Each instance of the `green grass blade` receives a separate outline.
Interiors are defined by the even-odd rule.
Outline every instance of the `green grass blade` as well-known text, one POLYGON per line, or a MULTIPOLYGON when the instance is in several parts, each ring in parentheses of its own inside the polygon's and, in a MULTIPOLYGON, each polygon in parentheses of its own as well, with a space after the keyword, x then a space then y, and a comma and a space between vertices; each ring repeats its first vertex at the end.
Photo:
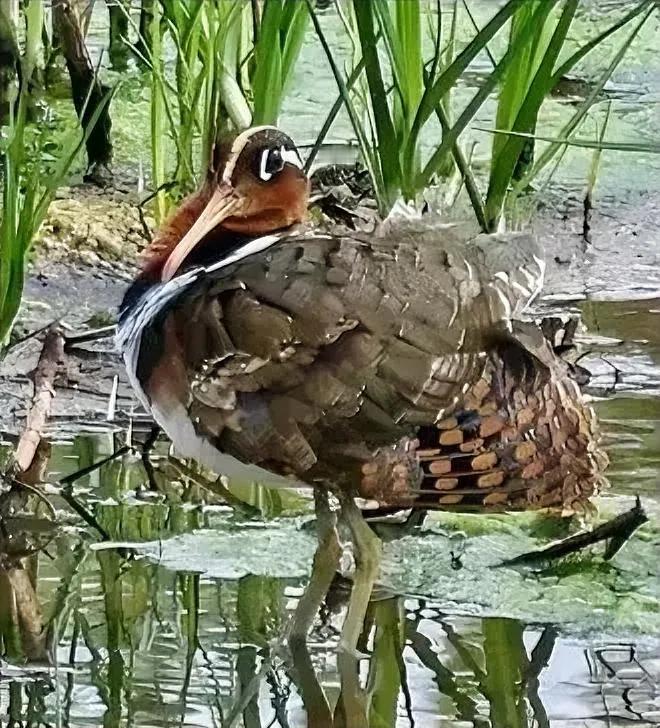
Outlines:
POLYGON ((245 11, 249 9, 233 1, 226 9, 226 13, 219 18, 216 31, 212 36, 211 47, 205 58, 219 58, 219 62, 208 76, 207 84, 214 84, 218 88, 209 87, 207 96, 209 100, 207 123, 204 130, 207 135, 203 148, 205 155, 209 154, 216 137, 217 114, 221 104, 224 108, 235 128, 240 129, 248 127, 252 121, 253 112, 250 107, 242 81, 241 69, 238 60, 241 53, 242 36, 247 32, 244 22, 245 11))
MULTIPOLYGON (((509 45, 523 45, 518 62, 506 75, 500 92, 496 117, 496 128, 512 129, 538 67, 537 56, 538 45, 543 43, 543 37, 549 22, 548 17, 556 4, 555 0, 531 0, 528 4, 519 9, 513 18, 510 31, 509 45), (536 17, 536 23, 530 27, 529 22, 530 17, 536 17)), ((491 156, 494 161, 500 158, 502 147, 508 142, 506 137, 494 136, 491 156)))
POLYGON ((11 329, 14 318, 10 311, 6 312, 12 305, 7 303, 15 296, 15 285, 12 285, 12 271, 16 245, 20 243, 16 234, 16 230, 21 198, 21 167, 23 159, 25 120, 25 93, 19 93, 18 105, 10 102, 8 136, 3 150, 4 176, 2 194, 2 219, 0 225, 0 249, 1 253, 0 276, 0 345, 4 345, 8 334, 11 329))
MULTIPOLYGON (((206 70, 203 87, 204 101, 203 109, 200 113, 204 123, 203 128, 202 159, 202 174, 211 168, 212 164, 214 145, 219 135, 220 98, 222 94, 221 90, 224 76, 230 76, 223 71, 219 63, 214 63, 206 70)), ((216 50, 218 43, 218 32, 214 34, 207 34, 205 41, 208 46, 207 57, 215 57, 216 50)))
MULTIPOLYGON (((462 5, 475 32, 479 33, 479 27, 474 16, 469 7, 468 0, 462 0, 462 5)), ((484 50, 486 53, 492 66, 495 67, 497 63, 490 49, 488 44, 484 45, 484 50)))
MULTIPOLYGON (((397 91, 403 107, 397 135, 401 141, 400 145, 401 149, 405 148, 404 142, 409 133, 424 92, 424 63, 422 55, 421 12, 419 0, 411 0, 407 3, 395 3, 395 25, 401 57, 399 64, 402 70, 402 75, 397 84, 397 91)), ((402 170, 402 190, 405 198, 411 200, 415 198, 414 181, 421 167, 421 155, 419 151, 414 155, 401 154, 400 162, 402 170)))
MULTIPOLYGON (((438 69, 442 60, 442 41, 443 33, 442 10, 442 0, 436 0, 435 5, 436 24, 434 29, 432 25, 432 13, 430 7, 428 11, 429 24, 434 43, 434 51, 428 76, 428 80, 425 80, 425 84, 434 83, 437 76, 438 69)), ((456 11, 458 0, 454 0, 454 14, 456 11)))
MULTIPOLYGON (((442 0, 437 0, 436 10, 437 22, 437 27, 434 35, 435 43, 431 69, 425 80, 426 88, 436 80, 439 68, 446 68, 453 62, 455 54, 459 14, 459 0, 453 0, 451 14, 451 22, 449 28, 448 38, 444 48, 442 48, 442 0)), ((452 90, 448 90, 441 103, 436 109, 436 114, 440 120, 443 136, 452 126, 452 90)), ((454 165, 451 158, 447 156, 446 161, 437 168, 436 174, 442 178, 447 178, 454 172, 454 165)), ((460 156, 459 172, 461 164, 465 170, 464 159, 459 145, 455 144, 452 148, 452 156, 458 165, 460 156)), ((460 172, 465 180, 464 170, 460 172)))
POLYGON ((406 126, 410 127, 422 97, 424 89, 421 27, 421 10, 419 0, 409 0, 408 2, 395 4, 395 27, 398 38, 398 48, 401 56, 400 63, 402 72, 399 84, 400 93, 405 107, 406 126))
MULTIPOLYGON (((0 341, 5 341, 7 336, 10 332, 20 308, 24 287, 26 258, 37 230, 41 221, 29 215, 33 209, 38 190, 40 180, 38 175, 26 181, 22 201, 19 193, 17 209, 18 217, 18 228, 12 244, 9 259, 9 283, 5 298, 2 304, 2 320, 8 328, 4 331, 0 331, 0 341)), ((7 261, 3 258, 3 264, 7 265, 7 261)))
MULTIPOLYGON (((459 19, 458 4, 458 0, 453 1, 451 21, 448 37, 448 41, 441 55, 442 62, 444 67, 448 67, 453 61, 455 57, 459 19)), ((488 47, 486 43, 485 47, 486 51, 488 47)), ((477 28, 476 30, 477 34, 479 31, 477 28)))
POLYGON ((167 217, 167 200, 165 192, 160 189, 165 182, 165 150, 164 146, 165 130, 165 119, 167 99, 165 86, 162 80, 164 73, 162 58, 163 49, 161 27, 161 11, 159 3, 154 3, 151 22, 152 66, 154 70, 152 74, 150 122, 151 130, 152 182, 154 189, 158 190, 155 199, 156 219, 159 224, 167 217))
MULTIPOLYGON (((604 120, 598 136, 598 146, 594 151, 588 175, 587 184, 587 189, 585 197, 585 209, 591 208, 593 198, 593 194, 596 186, 599 170, 604 149, 605 137, 610 119, 612 107, 612 101, 610 101, 607 106, 604 120)), ((660 143, 657 150, 660 154, 660 143)))
MULTIPOLYGON (((112 91, 107 94, 91 116, 84 130, 69 138, 60 152, 56 164, 47 177, 42 177, 39 172, 38 145, 35 153, 33 140, 26 139, 28 96, 27 84, 29 76, 23 72, 17 105, 11 109, 7 141, 2 150, 4 173, 2 195, 3 211, 0 229, 0 344, 5 345, 20 307, 24 285, 26 257, 33 243, 34 237, 45 216, 57 189, 61 185, 112 96, 112 91)), ((37 130, 37 140, 42 138, 37 130)))
MULTIPOLYGON (((486 219, 485 209, 477 181, 469 162, 465 157, 458 142, 455 140, 451 150, 454 161, 465 185, 477 221, 481 230, 487 232, 488 227, 486 219)), ((443 136, 447 135, 451 129, 451 124, 441 103, 435 110, 443 132, 443 136)))
POLYGON ((396 18, 396 26, 399 37, 400 46, 404 52, 403 61, 405 68, 405 77, 413 83, 407 91, 409 97, 415 101, 421 98, 423 90, 423 80, 421 76, 422 58, 421 11, 419 0, 409 0, 409 2, 395 4, 396 18))
POLYGON ((383 179, 378 165, 378 161, 366 137, 361 121, 352 101, 351 94, 346 85, 341 72, 338 67, 314 9, 312 0, 306 0, 313 26, 321 44, 344 102, 345 107, 356 135, 372 180, 380 212, 385 214, 389 208, 385 192, 383 179))
MULTIPOLYGON (((388 0, 374 0, 373 6, 380 30, 388 56, 393 78, 393 94, 392 122, 397 142, 396 148, 389 147, 385 154, 390 155, 403 148, 418 102, 413 102, 410 93, 411 81, 408 77, 408 69, 406 63, 406 47, 403 42, 401 35, 392 18, 388 0)), ((414 192, 409 183, 411 176, 411 170, 414 169, 419 154, 413 156, 400 157, 400 170, 401 174, 397 184, 407 199, 414 197, 414 192)), ((375 124, 378 112, 374 109, 372 116, 375 124)), ((381 161, 384 153, 380 153, 381 161)), ((416 0, 410 4, 416 5, 416 0)), ((395 198, 392 194, 391 201, 395 198)))
POLYGON ((390 205, 395 201, 402 179, 399 161, 397 138, 387 99, 387 95, 376 42, 376 34, 374 26, 374 7, 369 3, 365 3, 360 0, 353 0, 353 6, 362 53, 365 63, 365 72, 367 79, 371 105, 373 112, 379 151, 385 196, 390 205))
MULTIPOLYGON (((479 90, 465 108, 449 131, 443 135, 442 141, 429 160, 417 179, 416 186, 421 189, 429 185, 432 178, 443 163, 444 159, 467 126, 501 80, 511 65, 517 61, 522 49, 520 45, 510 46, 491 74, 484 82, 479 90)), ((531 27, 535 21, 535 17, 531 16, 526 23, 531 27)))
POLYGON ((640 15, 651 7, 653 0, 643 0, 640 4, 618 21, 585 44, 577 51, 564 61, 554 73, 551 83, 553 89, 561 79, 566 75, 592 50, 603 43, 606 39, 640 15))
POLYGON ((394 86, 404 107, 407 106, 407 72, 404 47, 391 15, 388 0, 374 0, 373 7, 375 16, 377 20, 392 69, 394 86))
POLYGON ((437 106, 456 83, 462 74, 474 59, 520 7, 526 0, 509 0, 476 35, 446 69, 441 73, 433 84, 425 92, 415 117, 406 147, 406 154, 414 154, 417 146, 422 127, 434 112, 437 106))
POLYGON ((43 3, 39 0, 31 0, 26 5, 24 10, 25 18, 25 49, 22 64, 23 72, 28 79, 32 78, 33 74, 38 62, 38 58, 41 45, 41 35, 43 26, 44 10, 43 3))
MULTIPOLYGON (((504 101, 511 104, 510 112, 498 116, 497 123, 498 128, 513 129, 517 131, 530 132, 534 130, 539 111, 544 100, 551 89, 552 72, 565 41, 580 0, 568 0, 565 4, 558 22, 522 99, 516 108, 517 99, 509 98, 504 101)), ((524 148, 529 142, 520 137, 505 137, 497 136, 498 143, 494 143, 489 184, 486 201, 486 213, 490 229, 496 229, 509 187, 518 169, 524 148)), ((548 16, 541 12, 535 22, 544 24, 548 16)), ((531 62, 526 53, 522 61, 531 62)))
POLYGON ((285 40, 282 52, 282 87, 281 91, 283 95, 289 83, 303 44, 309 23, 309 13, 306 5, 298 0, 290 1, 286 3, 284 15, 291 14, 291 19, 285 22, 284 31, 285 40))
POLYGON ((605 141, 601 139, 585 139, 568 136, 555 136, 532 133, 474 127, 480 130, 502 135, 536 140, 554 145, 567 146, 604 151, 608 150, 622 152, 652 154, 660 154, 660 143, 656 143, 605 141))
POLYGON ((258 44, 254 48, 255 73, 252 82, 254 104, 252 124, 276 123, 279 112, 279 101, 281 97, 282 79, 282 52, 280 44, 280 30, 282 18, 282 0, 264 0, 258 44))
MULTIPOLYGON (((344 96, 340 93, 327 115, 319 133, 305 163, 305 172, 309 173, 312 165, 336 117, 344 104, 344 96)), ((346 88, 348 93, 352 89, 364 69, 364 61, 363 58, 353 70, 346 81, 346 88)))
POLYGON ((111 102, 118 88, 114 87, 105 94, 91 115, 86 126, 81 132, 79 137, 71 136, 67 144, 64 148, 54 169, 45 182, 43 191, 35 208, 32 221, 38 227, 46 215, 48 207, 58 188, 64 181, 75 160, 82 150, 90 134, 98 122, 103 111, 111 102))
MULTIPOLYGON (((573 116, 556 137, 561 140, 569 139, 580 124, 601 93, 605 85, 621 62, 632 44, 654 11, 655 5, 647 6, 646 12, 628 35, 608 66, 603 71, 589 94, 580 105, 573 116)), ((565 143, 564 141, 556 141, 550 143, 548 147, 544 150, 532 167, 516 184, 513 191, 517 196, 532 182, 563 147, 565 143)))

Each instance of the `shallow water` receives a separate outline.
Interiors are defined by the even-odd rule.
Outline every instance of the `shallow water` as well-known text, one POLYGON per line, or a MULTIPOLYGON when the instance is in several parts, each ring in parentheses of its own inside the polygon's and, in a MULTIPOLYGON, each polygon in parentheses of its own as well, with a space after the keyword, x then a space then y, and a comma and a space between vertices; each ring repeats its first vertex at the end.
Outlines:
MULTIPOLYGON (((347 593, 345 582, 338 582, 311 637, 308 653, 284 653, 278 640, 305 583, 314 547, 308 498, 240 483, 232 491, 248 505, 232 509, 210 496, 198 476, 173 470, 161 453, 156 459, 160 492, 145 491, 146 476, 139 461, 129 454, 76 481, 74 492, 114 542, 124 547, 103 548, 93 528, 84 528, 60 499, 53 498, 62 527, 50 533, 44 523, 38 539, 53 539, 19 571, 2 572, 0 622, 5 659, 0 665, 0 720, 15 725, 112 726, 324 726, 323 710, 335 709, 354 683, 355 663, 337 660, 336 644, 347 593), (20 591, 18 618, 11 619, 10 584, 20 591), (317 697, 319 682, 331 708, 317 697)), ((533 515, 497 516, 435 515, 412 535, 393 525, 380 533, 387 540, 381 589, 371 609, 362 647, 369 657, 360 663, 365 699, 349 708, 349 726, 491 726, 495 727, 660 725, 660 589, 659 406, 660 336, 658 300, 577 303, 590 332, 588 366, 596 373, 591 383, 612 461, 609 473, 613 488, 598 501, 603 517, 630 507, 634 494, 641 494, 651 519, 609 565, 601 561, 601 550, 540 571, 495 567, 498 562, 562 534, 561 525, 533 515)), ((124 433, 108 432, 63 439, 54 444, 48 480, 54 481, 102 459, 120 446, 124 433)), ((576 306, 554 300, 545 301, 547 308, 576 306)))
MULTIPOLYGON (((337 725, 385 727, 586 728, 660 725, 660 312, 658 182, 658 159, 605 154, 597 194, 599 213, 587 251, 572 213, 578 207, 591 155, 572 153, 538 226, 559 261, 551 268, 546 295, 538 312, 579 311, 585 324, 583 364, 594 373, 590 387, 611 459, 611 488, 599 501, 602 518, 630 507, 639 493, 651 518, 609 565, 601 561, 602 548, 542 571, 495 567, 495 563, 561 535, 562 525, 530 515, 494 517, 435 515, 411 535, 395 525, 381 531, 387 542, 381 590, 372 606, 362 648, 368 655, 359 668, 366 694, 337 725)), ((42 551, 24 562, 25 568, 0 571, 0 724, 35 726, 246 726, 323 726, 354 688, 356 664, 337 658, 336 643, 347 592, 339 580, 304 653, 286 654, 278 641, 308 575, 314 543, 308 497, 237 483, 231 491, 246 504, 230 508, 208 493, 196 475, 174 470, 160 452, 157 494, 147 490, 142 464, 129 454, 76 481, 74 492, 104 531, 124 547, 100 548, 96 530, 81 523, 62 499, 53 498, 61 528, 51 530, 47 511, 27 525, 42 551), (321 684, 330 707, 318 697, 321 684)), ((630 141, 653 135, 660 85, 655 18, 613 80, 613 140, 630 141)), ((283 119, 303 139, 313 136, 320 114, 320 100, 335 95, 330 76, 324 76, 312 43, 283 119)), ((105 427, 99 433, 71 435, 70 425, 53 444, 48 477, 52 482, 113 453, 126 435, 105 427)), ((131 122, 118 128, 118 161, 135 161, 136 138, 147 97, 131 88, 118 101, 116 115, 131 122)), ((596 1, 580 18, 576 38, 603 15, 627 4, 596 1)), ((547 129, 556 129, 571 109, 565 99, 547 105, 547 129)), ((351 135, 341 118, 332 135, 343 143, 351 135)), ((478 63, 461 93, 471 90, 480 71, 478 63)), ((470 3, 485 18, 493 3, 470 3)))

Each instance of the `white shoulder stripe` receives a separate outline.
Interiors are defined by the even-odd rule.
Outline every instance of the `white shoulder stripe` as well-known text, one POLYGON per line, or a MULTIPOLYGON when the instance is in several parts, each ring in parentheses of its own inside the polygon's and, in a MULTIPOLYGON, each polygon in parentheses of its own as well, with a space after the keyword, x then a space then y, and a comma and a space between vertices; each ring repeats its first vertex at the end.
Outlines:
MULTIPOLYGON (((250 256, 265 250, 273 245, 283 238, 281 234, 272 234, 249 241, 226 257, 211 265, 206 267, 202 270, 207 273, 214 272, 240 261, 250 256)), ((202 272, 197 268, 197 273, 202 272)))
MULTIPOLYGON (((185 272, 164 283, 157 284, 146 291, 120 321, 115 339, 116 345, 123 357, 130 381, 143 405, 150 410, 148 399, 137 378, 137 365, 143 331, 162 310, 183 291, 205 275, 213 273, 267 249, 279 241, 288 239, 286 235, 278 234, 271 234, 249 241, 224 258, 209 266, 195 268, 185 272)), ((291 239, 304 239, 308 232, 310 239, 327 239, 333 237, 310 230, 302 233, 296 231, 291 235, 291 239)))

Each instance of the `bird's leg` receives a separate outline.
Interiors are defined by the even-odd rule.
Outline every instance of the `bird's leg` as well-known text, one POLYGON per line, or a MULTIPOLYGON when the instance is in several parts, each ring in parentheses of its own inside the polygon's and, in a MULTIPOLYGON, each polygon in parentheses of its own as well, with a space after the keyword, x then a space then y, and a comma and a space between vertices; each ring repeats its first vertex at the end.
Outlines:
POLYGON ((334 713, 334 727, 339 728, 352 728, 356 726, 368 726, 368 697, 366 692, 360 684, 360 662, 356 654, 341 649, 337 656, 337 665, 340 676, 340 691, 334 713))
POLYGON ((146 438, 142 448, 141 455, 143 462, 149 460, 149 456, 155 445, 159 436, 162 431, 160 425, 154 424, 151 428, 146 438))
POLYGON ((161 432, 160 426, 154 424, 151 429, 142 447, 141 458, 144 469, 150 486, 152 490, 157 491, 158 489, 154 468, 150 458, 150 454, 154 447, 161 432))
POLYGON ((314 558, 310 580, 298 604, 288 632, 288 641, 290 646, 305 641, 317 614, 320 606, 327 594, 338 567, 341 554, 341 549, 336 528, 336 516, 329 506, 328 491, 318 486, 314 491, 315 508, 317 523, 318 546, 314 558))
POLYGON ((290 646, 293 663, 293 681, 297 688, 302 700, 308 719, 307 725, 317 728, 333 728, 334 724, 330 706, 326 695, 315 672, 306 642, 302 641, 292 642, 290 646))
POLYGON ((342 515, 350 529, 353 543, 356 567, 347 616, 342 631, 340 648, 350 653, 356 654, 358 641, 363 627, 364 620, 374 584, 378 575, 381 557, 382 547, 381 541, 374 533, 364 519, 360 510, 356 505, 351 494, 345 494, 342 499, 342 515))

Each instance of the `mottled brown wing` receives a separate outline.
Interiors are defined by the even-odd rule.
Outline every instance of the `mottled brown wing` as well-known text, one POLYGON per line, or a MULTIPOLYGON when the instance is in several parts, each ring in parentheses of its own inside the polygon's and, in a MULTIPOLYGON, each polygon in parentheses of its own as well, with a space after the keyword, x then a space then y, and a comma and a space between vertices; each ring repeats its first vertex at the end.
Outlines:
POLYGON ((185 363, 188 412, 199 433, 213 442, 220 450, 279 473, 293 474, 305 480, 351 480, 356 476, 355 463, 367 461, 374 450, 413 435, 419 426, 433 424, 483 372, 487 343, 499 323, 503 326, 532 291, 503 295, 504 283, 491 259, 496 248, 506 249, 505 242, 496 238, 477 239, 466 246, 450 228, 429 229, 420 234, 400 229, 395 237, 312 239, 293 237, 232 267, 208 275, 176 305, 170 317, 185 363))
MULTIPOLYGON (((589 498, 604 485, 602 474, 608 459, 598 445, 599 435, 594 413, 585 401, 567 363, 555 355, 539 328, 532 324, 515 322, 510 336, 494 345, 481 378, 464 393, 451 415, 432 428, 422 428, 418 434, 420 445, 413 453, 421 473, 408 496, 417 506, 468 509, 508 509, 553 508, 568 512, 584 512, 589 498)), ((405 488, 390 487, 388 495, 374 494, 381 503, 394 503, 405 498, 405 488)))

